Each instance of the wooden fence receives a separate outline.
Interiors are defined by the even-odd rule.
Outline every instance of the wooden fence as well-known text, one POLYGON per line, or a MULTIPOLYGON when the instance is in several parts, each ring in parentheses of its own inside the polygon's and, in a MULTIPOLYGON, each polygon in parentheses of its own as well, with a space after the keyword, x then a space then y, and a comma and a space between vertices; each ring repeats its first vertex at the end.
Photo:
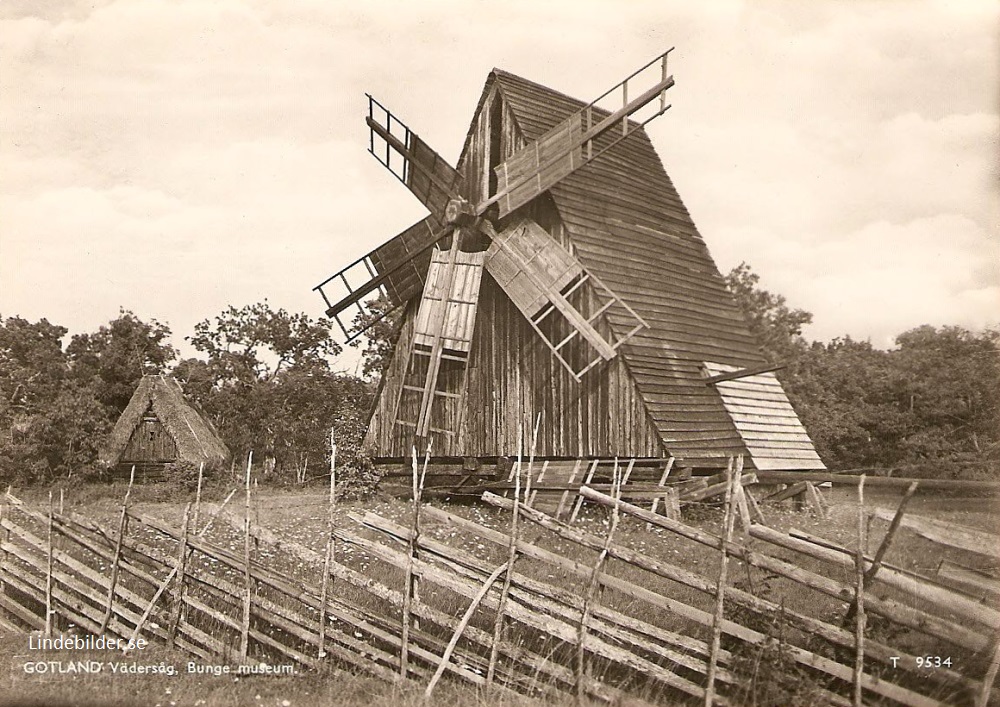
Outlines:
POLYGON ((333 483, 325 553, 292 541, 253 521, 249 462, 241 513, 224 503, 186 510, 178 524, 134 511, 125 499, 117 528, 107 528, 77 514, 26 505, 8 492, 0 509, 0 619, 5 626, 65 633, 71 623, 88 633, 161 642, 204 660, 248 664, 264 660, 308 670, 323 662, 386 679, 421 680, 429 698, 443 675, 485 690, 580 698, 733 704, 746 697, 745 657, 778 656, 811 678, 814 700, 836 705, 882 702, 916 706, 987 704, 997 668, 1000 610, 932 580, 893 567, 884 558, 902 518, 902 506, 874 557, 863 548, 865 507, 859 487, 859 547, 849 548, 768 528, 744 488, 741 460, 691 494, 724 495, 722 531, 713 534, 663 512, 663 494, 623 498, 628 464, 616 467, 608 484, 562 491, 543 511, 537 505, 531 469, 515 469, 508 498, 486 490, 481 498, 511 519, 507 533, 422 502, 422 475, 414 459, 412 512, 408 525, 371 513, 336 516, 333 483), (693 543, 704 551, 700 574, 627 545, 620 534, 629 522, 668 534, 664 544, 693 543), (768 597, 776 581, 840 608, 837 617, 794 608, 768 597), (583 502, 607 509, 608 521, 597 535, 572 522, 583 502), (905 650, 915 636, 935 643, 935 656, 954 656, 949 667, 905 650), (543 535, 575 550, 554 551, 543 535))

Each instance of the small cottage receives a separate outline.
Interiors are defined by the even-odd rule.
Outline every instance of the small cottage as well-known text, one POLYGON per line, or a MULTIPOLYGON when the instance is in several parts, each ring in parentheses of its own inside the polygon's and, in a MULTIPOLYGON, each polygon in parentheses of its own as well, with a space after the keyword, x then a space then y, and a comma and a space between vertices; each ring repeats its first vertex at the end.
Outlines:
POLYGON ((180 384, 170 376, 148 375, 142 378, 128 405, 117 422, 101 452, 101 460, 110 467, 114 475, 127 477, 134 464, 137 479, 150 480, 162 477, 171 470, 185 467, 196 467, 203 463, 208 467, 219 466, 229 458, 230 452, 209 420, 183 394, 180 384))

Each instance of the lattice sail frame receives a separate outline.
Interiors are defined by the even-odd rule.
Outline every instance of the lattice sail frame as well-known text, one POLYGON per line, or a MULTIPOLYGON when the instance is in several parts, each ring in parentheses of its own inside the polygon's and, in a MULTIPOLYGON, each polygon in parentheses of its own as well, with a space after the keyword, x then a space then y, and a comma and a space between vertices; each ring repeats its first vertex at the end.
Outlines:
POLYGON ((634 310, 533 221, 524 219, 491 236, 493 240, 486 254, 486 268, 570 375, 579 382, 586 373, 600 363, 615 358, 619 347, 648 325, 634 310), (599 317, 617 305, 620 313, 635 322, 624 336, 606 339, 594 326, 599 317), (572 296, 588 283, 600 304, 590 315, 584 315, 571 301, 572 296), (576 338, 585 343, 585 360, 576 366, 562 350, 576 338), (555 327, 554 331, 569 328, 569 332, 556 341, 543 326, 550 317, 562 320, 563 326, 555 327))

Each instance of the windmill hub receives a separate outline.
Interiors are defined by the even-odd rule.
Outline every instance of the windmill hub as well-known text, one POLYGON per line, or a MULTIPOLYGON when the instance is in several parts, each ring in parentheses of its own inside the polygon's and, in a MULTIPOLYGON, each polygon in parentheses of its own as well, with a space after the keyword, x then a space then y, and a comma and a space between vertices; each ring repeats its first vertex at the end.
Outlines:
POLYGON ((445 208, 445 222, 451 225, 458 226, 470 226, 475 223, 476 217, 474 205, 462 198, 456 198, 449 200, 445 208))

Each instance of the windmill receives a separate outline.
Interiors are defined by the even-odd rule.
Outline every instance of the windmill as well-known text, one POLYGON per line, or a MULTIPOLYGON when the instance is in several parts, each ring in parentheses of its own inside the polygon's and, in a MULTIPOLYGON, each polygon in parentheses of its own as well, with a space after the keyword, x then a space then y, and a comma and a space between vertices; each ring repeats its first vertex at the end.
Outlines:
POLYGON ((481 175, 465 174, 453 167, 372 96, 368 95, 369 151, 427 207, 431 214, 417 225, 342 269, 315 288, 326 299, 327 315, 335 319, 349 341, 362 333, 380 316, 367 316, 367 326, 349 329, 340 316, 352 307, 366 313, 365 299, 377 292, 391 303, 382 316, 404 305, 423 287, 407 375, 396 410, 415 410, 415 420, 397 413, 396 424, 412 427, 417 439, 433 434, 455 435, 460 416, 435 413, 442 400, 461 400, 483 271, 489 274, 525 317, 559 363, 578 381, 596 366, 615 357, 620 346, 646 325, 639 315, 523 211, 532 201, 630 136, 667 110, 666 91, 675 83, 667 71, 668 50, 494 168, 486 197, 475 201, 469 184, 481 175), (634 325, 620 337, 604 337, 593 322, 612 307, 626 311, 634 325), (602 303, 595 312, 583 314, 572 297, 588 283, 602 303), (629 98, 630 83, 648 77, 650 67, 659 67, 659 76, 637 96, 629 98), (620 92, 622 105, 610 113, 595 107, 598 102, 620 92), (337 282, 347 289, 342 299, 332 303, 325 289, 337 282), (657 100, 658 104, 640 123, 632 117, 657 100), (615 138, 596 147, 598 139, 617 130, 615 138), (366 280, 354 287, 349 282, 359 271, 366 280), (443 376, 442 365, 451 363, 450 370, 443 376), (407 404, 406 397, 415 397, 415 404, 407 404))
POLYGON ((580 459, 639 458, 652 467, 673 456, 683 467, 720 468, 728 455, 744 454, 750 469, 824 468, 810 440, 736 304, 643 127, 667 110, 666 92, 675 84, 667 69, 667 51, 588 104, 498 68, 489 74, 458 161, 453 167, 378 101, 368 96, 369 151, 428 208, 428 216, 318 285, 328 313, 350 341, 392 310, 403 309, 397 345, 382 376, 364 444, 377 463, 391 465, 407 459, 414 441, 430 438, 439 463, 478 468, 516 453, 519 426, 538 419, 537 457, 575 466, 580 459))

